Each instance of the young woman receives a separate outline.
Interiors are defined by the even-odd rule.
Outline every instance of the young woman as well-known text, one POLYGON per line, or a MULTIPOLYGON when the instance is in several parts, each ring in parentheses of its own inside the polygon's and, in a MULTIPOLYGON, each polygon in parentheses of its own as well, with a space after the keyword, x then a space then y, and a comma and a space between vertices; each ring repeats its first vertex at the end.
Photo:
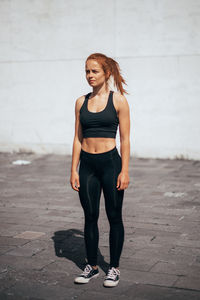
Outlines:
POLYGON ((125 91, 122 84, 126 84, 120 73, 120 69, 118 63, 110 57, 100 53, 94 53, 87 58, 85 64, 86 78, 89 84, 92 88, 92 92, 77 99, 75 106, 75 133, 73 147, 70 182, 73 189, 78 192, 85 218, 84 235, 87 258, 87 264, 82 274, 74 279, 75 283, 88 283, 90 279, 99 276, 99 271, 97 265, 97 257, 99 234, 98 228, 99 206, 101 191, 103 190, 105 201, 105 207, 110 226, 109 244, 110 248, 110 266, 106 277, 104 281, 104 286, 111 287, 118 285, 120 275, 119 266, 119 261, 122 250, 124 239, 124 228, 122 218, 122 206, 124 194, 124 190, 128 187, 129 181, 128 169, 130 152, 130 126, 129 105, 124 95, 125 91), (120 142, 120 156, 116 147, 116 141, 115 139, 118 126, 119 124, 120 142), (114 92, 110 89, 108 80, 112 76, 118 92, 114 92), (80 160, 79 172, 76 170, 80 160))

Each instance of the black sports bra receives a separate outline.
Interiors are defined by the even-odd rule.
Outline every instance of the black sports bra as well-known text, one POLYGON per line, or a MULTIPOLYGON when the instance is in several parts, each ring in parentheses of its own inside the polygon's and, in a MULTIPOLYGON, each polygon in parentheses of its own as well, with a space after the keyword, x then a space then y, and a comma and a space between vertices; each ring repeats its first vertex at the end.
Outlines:
POLYGON ((113 91, 110 91, 106 107, 101 111, 99 112, 92 112, 88 110, 88 100, 91 93, 88 93, 85 97, 85 99, 82 106, 81 105, 80 114, 80 121, 82 128, 82 133, 84 138, 91 137, 98 137, 115 138, 116 136, 119 121, 116 110, 113 103, 113 91))

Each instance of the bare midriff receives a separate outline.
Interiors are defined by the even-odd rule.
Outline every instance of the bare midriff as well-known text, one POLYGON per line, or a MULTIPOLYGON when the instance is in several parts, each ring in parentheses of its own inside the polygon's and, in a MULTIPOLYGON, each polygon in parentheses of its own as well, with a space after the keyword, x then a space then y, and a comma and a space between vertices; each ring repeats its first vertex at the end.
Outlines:
POLYGON ((115 138, 109 138, 97 137, 95 137, 90 138, 83 138, 82 142, 82 146, 81 148, 85 151, 91 153, 102 153, 111 150, 116 146, 116 142, 115 138))

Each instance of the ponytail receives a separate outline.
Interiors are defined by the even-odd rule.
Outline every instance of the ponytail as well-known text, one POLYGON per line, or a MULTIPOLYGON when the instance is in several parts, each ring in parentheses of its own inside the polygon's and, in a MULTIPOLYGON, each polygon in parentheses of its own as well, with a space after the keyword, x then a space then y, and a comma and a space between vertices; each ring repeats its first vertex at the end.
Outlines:
POLYGON ((94 53, 89 56, 86 61, 90 59, 94 59, 99 63, 101 64, 107 79, 106 84, 108 84, 108 80, 110 76, 113 76, 114 84, 119 92, 123 95, 124 95, 124 93, 128 94, 126 90, 123 88, 123 84, 127 85, 123 77, 122 77, 120 68, 118 63, 113 59, 103 54, 99 53, 94 53))
POLYGON ((118 92, 119 90, 122 95, 125 93, 128 94, 126 90, 124 89, 122 84, 123 84, 127 85, 123 77, 122 77, 120 68, 118 62, 117 62, 113 59, 109 57, 106 59, 108 59, 108 63, 110 67, 111 73, 112 77, 113 76, 115 87, 116 85, 118 92))

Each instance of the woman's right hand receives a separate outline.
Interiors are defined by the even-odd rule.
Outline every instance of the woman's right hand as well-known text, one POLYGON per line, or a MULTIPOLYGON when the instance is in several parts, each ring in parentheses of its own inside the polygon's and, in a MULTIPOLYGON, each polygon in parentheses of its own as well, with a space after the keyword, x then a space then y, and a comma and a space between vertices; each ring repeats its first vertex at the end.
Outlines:
POLYGON ((79 179, 79 175, 77 171, 72 171, 71 174, 70 182, 72 187, 75 191, 79 191, 80 184, 79 179))

